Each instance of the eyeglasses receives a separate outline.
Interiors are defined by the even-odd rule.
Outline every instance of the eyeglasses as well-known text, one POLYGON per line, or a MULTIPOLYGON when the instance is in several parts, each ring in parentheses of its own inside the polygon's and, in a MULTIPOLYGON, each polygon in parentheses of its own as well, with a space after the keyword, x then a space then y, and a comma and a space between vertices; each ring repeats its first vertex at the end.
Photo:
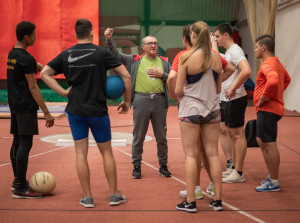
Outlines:
POLYGON ((149 42, 147 43, 143 43, 145 44, 149 46, 155 45, 153 46, 158 46, 158 42, 149 42))

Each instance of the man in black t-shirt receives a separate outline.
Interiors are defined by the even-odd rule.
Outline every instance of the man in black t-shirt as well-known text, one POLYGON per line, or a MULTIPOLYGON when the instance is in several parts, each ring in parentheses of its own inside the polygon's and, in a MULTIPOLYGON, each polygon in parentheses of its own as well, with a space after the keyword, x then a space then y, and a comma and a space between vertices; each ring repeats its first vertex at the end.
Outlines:
POLYGON ((14 175, 15 179, 14 179, 12 188, 13 192, 12 198, 41 198, 42 194, 34 191, 28 187, 28 183, 26 180, 29 153, 32 146, 33 135, 38 135, 37 109, 40 107, 43 112, 46 122, 46 127, 52 127, 54 124, 54 119, 49 112, 46 106, 36 80, 36 73, 40 71, 43 68, 41 64, 36 62, 36 61, 32 55, 25 50, 29 47, 33 45, 36 39, 35 26, 32 22, 22 21, 17 25, 16 30, 17 42, 14 48, 9 53, 7 61, 7 80, 8 100, 11 113, 11 129, 10 131, 14 136, 10 154, 14 175))
POLYGON ((91 193, 90 184, 90 176, 87 158, 88 150, 88 132, 90 128, 103 158, 104 164, 104 169, 110 189, 110 205, 117 205, 126 202, 126 198, 119 193, 117 189, 117 178, 116 167, 111 145, 111 137, 110 122, 107 109, 106 100, 106 70, 113 69, 122 79, 125 86, 124 98, 118 108, 121 109, 120 113, 127 113, 129 108, 129 103, 131 86, 130 81, 130 76, 125 67, 119 63, 117 59, 107 49, 92 44, 93 38, 92 23, 86 19, 78 19, 75 24, 75 28, 78 44, 64 51, 51 61, 48 64, 42 72, 41 77, 47 85, 59 94, 68 98, 68 103, 66 109, 73 138, 75 143, 76 159, 76 166, 78 175, 84 195, 80 200, 80 204, 88 208, 94 207, 94 199, 91 193), (52 76, 60 73, 64 74, 70 87, 65 91, 52 76))

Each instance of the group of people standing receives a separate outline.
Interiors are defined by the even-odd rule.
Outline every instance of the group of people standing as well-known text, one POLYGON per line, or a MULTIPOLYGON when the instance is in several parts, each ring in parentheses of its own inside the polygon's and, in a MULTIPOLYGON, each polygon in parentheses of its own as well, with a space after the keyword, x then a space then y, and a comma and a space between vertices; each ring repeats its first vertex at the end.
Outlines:
MULTIPOLYGON (((251 75, 251 69, 242 49, 233 41, 231 27, 227 24, 219 24, 211 35, 206 23, 200 21, 190 25, 190 36, 186 35, 185 28, 183 30, 183 43, 187 50, 180 52, 175 58, 176 62, 172 65, 178 66, 169 75, 168 82, 171 98, 180 100, 178 114, 183 146, 185 154, 185 160, 187 187, 187 191, 181 191, 180 195, 188 198, 177 206, 178 211, 197 212, 195 199, 199 199, 203 197, 201 193, 199 171, 202 158, 211 182, 206 190, 210 195, 213 190, 214 198, 208 205, 217 211, 223 210, 221 196, 222 183, 238 183, 245 182, 243 168, 247 147, 244 130, 245 118, 245 113, 247 105, 247 94, 243 85, 251 75), (221 166, 218 154, 218 144, 219 140, 227 160, 227 170, 221 173, 221 166), (224 58, 216 53, 218 46, 224 47, 226 51, 224 58), (189 37, 192 44, 187 44, 189 37)), ((277 123, 284 114, 283 92, 290 83, 290 76, 279 61, 274 55, 275 41, 269 34, 257 37, 255 50, 257 58, 262 58, 263 62, 257 76, 257 82, 254 92, 254 107, 257 113, 257 140, 262 151, 269 174, 255 190, 260 192, 279 191, 280 187, 278 177, 280 158, 276 142, 277 136, 277 123)))
MULTIPOLYGON (((93 31, 91 22, 85 19, 78 19, 75 24, 77 44, 61 53, 43 68, 26 50, 28 46, 33 46, 35 39, 35 26, 30 22, 20 22, 17 27, 17 44, 8 55, 8 97, 12 115, 11 132, 14 136, 11 152, 11 159, 15 178, 12 187, 14 198, 41 198, 43 195, 30 189, 26 180, 26 174, 28 163, 28 155, 32 146, 33 135, 38 134, 36 111, 39 106, 44 113, 47 127, 53 126, 54 121, 43 100, 34 75, 41 70, 41 78, 49 87, 59 94, 69 98, 66 110, 75 146, 77 172, 84 196, 78 202, 85 207, 94 207, 94 198, 91 191, 89 167, 87 162, 88 146, 88 131, 91 130, 103 159, 105 173, 110 189, 109 205, 125 204, 127 198, 118 191, 116 168, 111 146, 111 133, 105 95, 106 72, 111 69, 122 78, 125 85, 123 100, 117 109, 125 115, 132 106, 134 125, 132 151, 132 178, 138 179, 142 178, 141 166, 142 162, 143 145, 150 121, 151 121, 157 145, 157 155, 160 168, 158 172, 165 177, 172 177, 171 173, 168 169, 168 148, 166 136, 167 128, 166 120, 169 97, 179 100, 178 116, 185 158, 186 179, 187 185, 186 190, 180 192, 181 196, 186 197, 185 201, 177 205, 177 209, 189 212, 197 212, 195 199, 203 198, 200 186, 200 173, 202 160, 211 181, 206 191, 214 197, 209 206, 218 211, 223 209, 221 195, 222 183, 245 182, 243 167, 247 146, 244 131, 244 124, 247 101, 246 92, 243 85, 252 72, 241 48, 233 42, 231 27, 227 24, 218 25, 212 35, 208 25, 201 21, 185 26, 183 30, 183 43, 187 50, 178 53, 171 67, 167 59, 158 55, 158 40, 153 36, 146 36, 142 41, 143 55, 128 55, 119 53, 112 39, 113 29, 108 27, 104 33, 107 44, 107 49, 92 44, 93 38, 93 31), (227 169, 223 174, 218 153, 219 138, 227 160, 227 169), (64 90, 52 76, 60 73, 64 74, 70 87, 64 90), (219 54, 217 45, 226 48, 224 58, 219 54)), ((257 135, 270 175, 255 189, 259 191, 274 191, 280 189, 278 180, 279 156, 276 144, 277 130, 277 123, 283 115, 283 93, 290 81, 289 75, 274 54, 274 38, 265 34, 257 40, 256 52, 258 58, 262 58, 264 62, 257 76, 257 83, 254 94, 255 109, 258 113, 257 126, 257 135)))

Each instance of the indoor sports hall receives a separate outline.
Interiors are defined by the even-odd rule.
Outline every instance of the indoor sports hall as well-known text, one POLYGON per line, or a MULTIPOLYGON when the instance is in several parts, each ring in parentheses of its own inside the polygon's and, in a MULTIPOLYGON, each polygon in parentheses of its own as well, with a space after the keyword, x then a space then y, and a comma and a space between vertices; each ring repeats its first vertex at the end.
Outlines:
MULTIPOLYGON (((0 26, 2 31, 0 45, 0 218, 0 222, 134 222, 245 222, 297 222, 300 217, 300 100, 298 99, 300 82, 297 74, 299 69, 299 24, 300 0, 162 0, 88 0, 84 1, 76 0, 16 0, 6 1, 2 0, 0 6, 0 26), (254 50, 255 38, 259 35, 267 33, 275 37, 275 54, 280 60, 291 77, 291 82, 284 94, 285 112, 278 124, 277 146, 280 153, 280 167, 279 172, 280 192, 258 192, 254 190, 266 175, 267 170, 260 147, 248 147, 244 165, 244 170, 246 181, 242 183, 222 184, 223 211, 214 211, 208 206, 212 198, 206 191, 210 181, 205 169, 201 170, 201 187, 204 198, 196 201, 198 213, 190 213, 176 210, 176 205, 184 201, 179 192, 186 189, 185 160, 178 118, 178 102, 170 98, 167 120, 168 166, 173 177, 162 177, 158 172, 156 141, 151 123, 144 142, 141 179, 132 179, 133 108, 126 114, 118 114, 117 107, 123 99, 107 100, 112 136, 112 147, 117 168, 118 188, 127 199, 126 203, 116 206, 109 206, 109 188, 103 168, 103 161, 92 135, 89 133, 89 147, 88 156, 91 186, 95 204, 95 208, 85 208, 78 203, 82 193, 75 166, 75 148, 66 111, 67 99, 55 93, 40 78, 40 72, 36 76, 38 85, 50 112, 55 119, 53 128, 46 128, 43 114, 39 109, 38 114, 39 135, 33 136, 33 146, 29 155, 27 179, 37 172, 44 171, 54 175, 56 182, 55 191, 41 199, 13 199, 11 190, 13 175, 10 153, 13 137, 10 133, 11 115, 8 103, 7 88, 7 55, 16 43, 15 30, 17 24, 22 20, 31 21, 36 25, 36 43, 27 50, 44 66, 58 54, 76 43, 74 24, 78 18, 87 18, 93 23, 94 44, 106 47, 104 32, 107 27, 115 28, 114 41, 119 51, 125 54, 143 54, 141 46, 143 37, 150 35, 158 39, 158 55, 168 58, 171 64, 177 53, 185 49, 182 44, 182 27, 200 20, 208 24, 212 32, 216 26, 222 23, 229 23, 234 31, 233 39, 243 50, 251 68, 251 76, 245 84, 248 100, 245 117, 245 123, 256 118, 253 102, 253 91, 261 61, 256 58, 254 50)), ((219 143, 218 150, 222 166, 222 171, 226 171, 226 159, 219 143)), ((63 88, 68 88, 68 84, 63 74, 54 77, 63 88)), ((219 48, 220 53, 224 53, 225 49, 219 48)))

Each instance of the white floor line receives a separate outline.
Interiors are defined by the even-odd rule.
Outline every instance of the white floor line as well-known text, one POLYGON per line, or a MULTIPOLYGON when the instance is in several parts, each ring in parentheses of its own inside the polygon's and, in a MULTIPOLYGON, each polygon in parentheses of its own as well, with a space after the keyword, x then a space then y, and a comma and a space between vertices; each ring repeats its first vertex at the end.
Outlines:
MULTIPOLYGON (((266 223, 266 222, 255 217, 227 203, 223 202, 222 202, 224 206, 226 206, 231 209, 236 211, 241 214, 259 223, 266 223)), ((62 147, 61 147, 51 150, 41 153, 30 156, 29 158, 31 158, 43 155, 49 153, 57 151, 65 148, 70 146, 64 146, 62 147)), ((114 146, 113 148, 130 157, 132 155, 114 146)), ((158 168, 144 161, 142 161, 142 163, 158 171, 158 168)), ((173 176, 171 178, 184 185, 187 183, 173 176)), ((12 164, 10 163, 4 163, 6 164, 1 164, 0 167, 6 166, 12 164)), ((205 196, 210 197, 211 197, 210 195, 204 192, 202 192, 205 196)))
MULTIPOLYGON (((41 153, 30 156, 28 157, 31 158, 43 155, 49 153, 62 149, 66 148, 67 147, 69 146, 64 146, 62 147, 61 147, 51 150, 41 153)), ((0 165, 0 167, 7 166, 7 165, 11 165, 10 161, 9 163, 5 163, 0 165)))
MULTIPOLYGON (((236 211, 241 214, 255 221, 255 222, 262 223, 266 223, 266 222, 251 215, 223 201, 222 200, 223 205, 231 209, 236 211)), ((131 157, 131 154, 128 153, 117 147, 113 147, 113 148, 126 155, 131 157)), ((142 163, 158 171, 158 168, 144 161, 142 161, 142 163)), ((187 183, 173 176, 171 178, 184 185, 187 183)), ((206 196, 211 198, 211 196, 203 191, 201 192, 206 196)))

